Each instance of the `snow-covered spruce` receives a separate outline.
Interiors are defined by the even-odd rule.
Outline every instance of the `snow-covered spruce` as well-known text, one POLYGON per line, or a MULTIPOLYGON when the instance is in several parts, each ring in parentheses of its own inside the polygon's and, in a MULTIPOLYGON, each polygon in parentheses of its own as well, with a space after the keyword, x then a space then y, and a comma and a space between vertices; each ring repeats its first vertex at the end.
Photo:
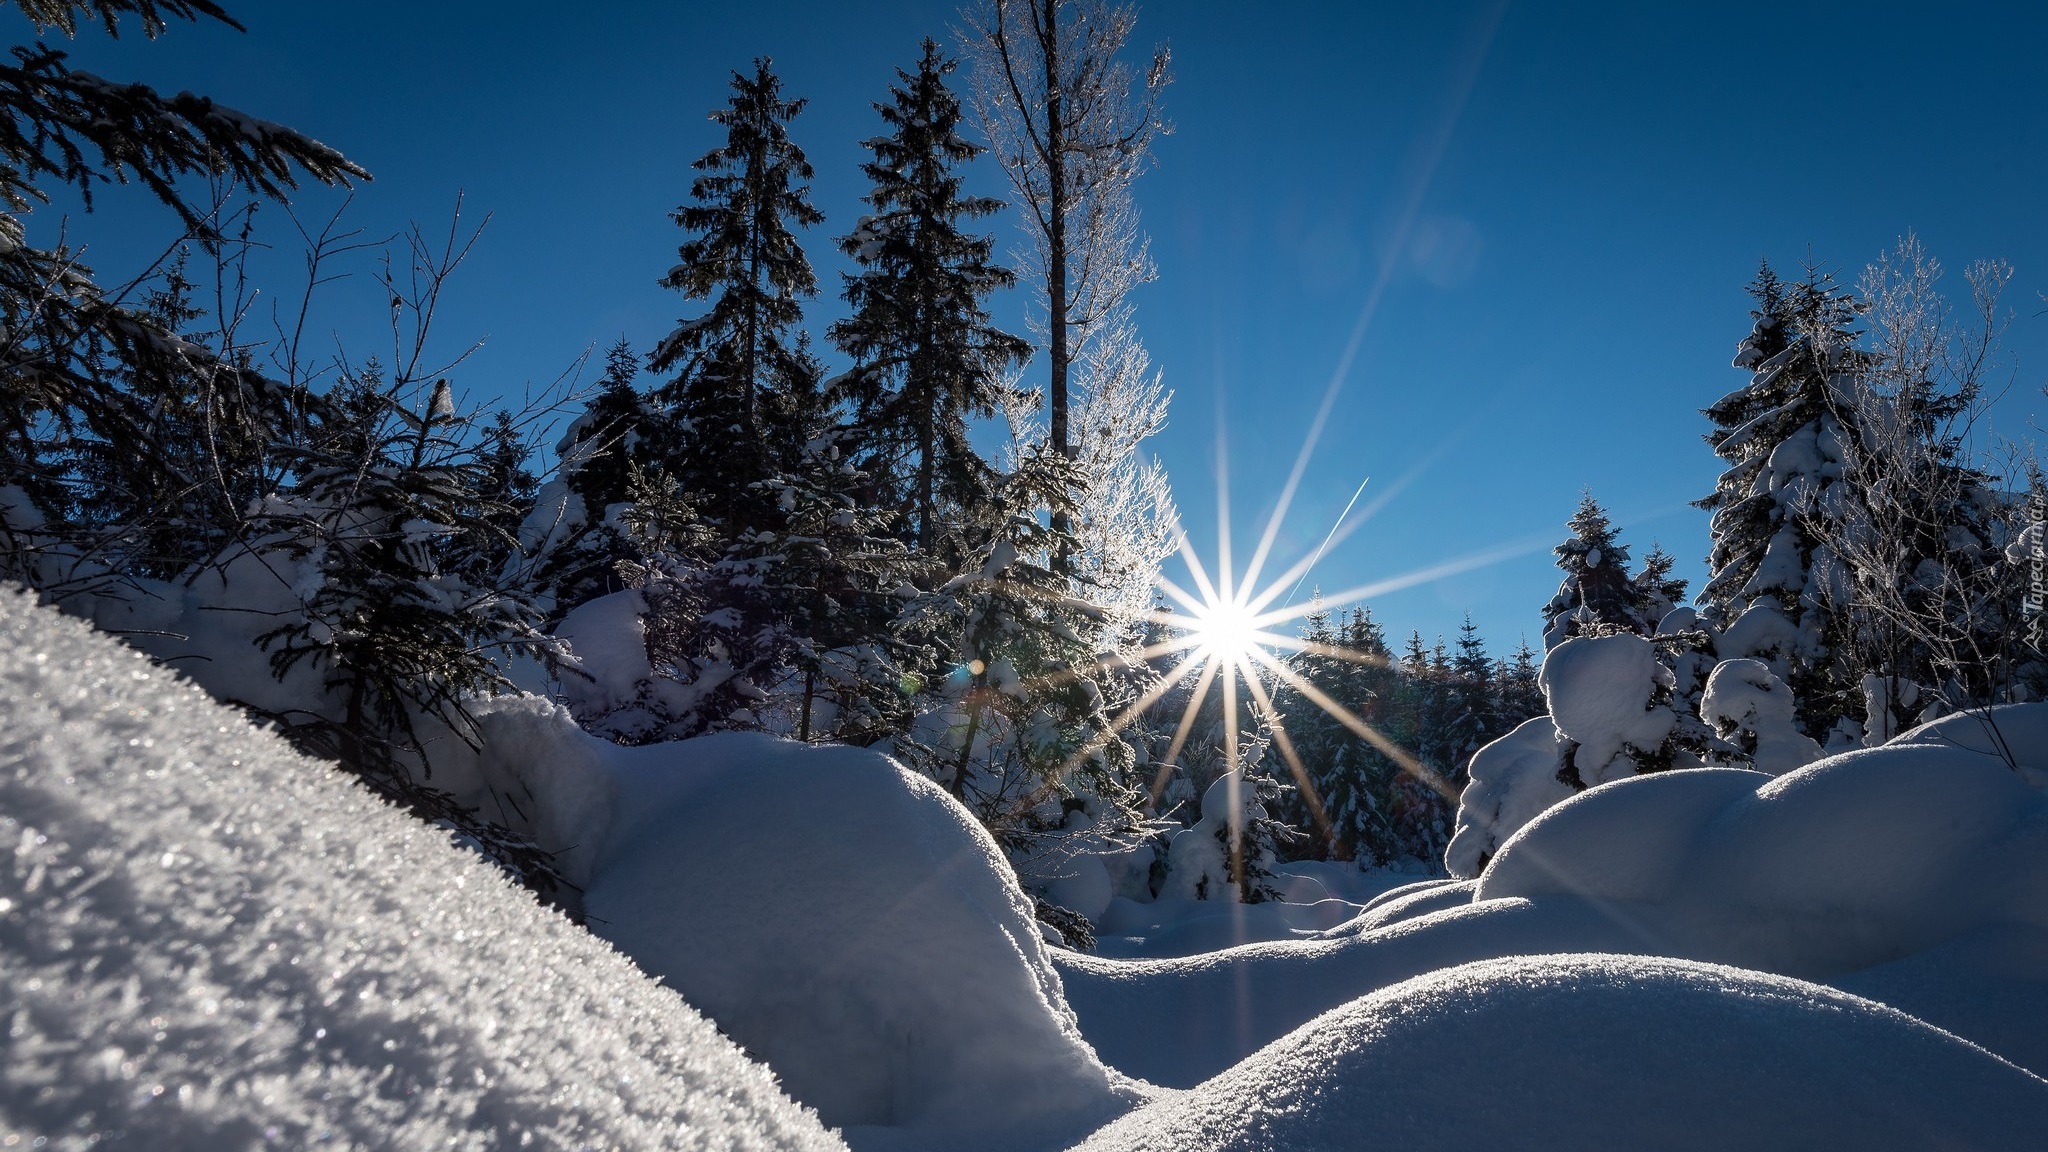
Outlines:
POLYGON ((1549 711, 1478 751, 1471 760, 1469 783, 1459 802, 1457 830, 1445 854, 1447 868, 1457 877, 1475 877, 1500 844, 1539 813, 1579 790, 1647 771, 1700 764, 1689 748, 1700 722, 1672 707, 1673 672, 1659 662, 1652 642, 1630 633, 1567 638, 1548 654, 1539 679, 1549 711))
POLYGON ((0 1128, 19 1145, 82 1150, 111 1140, 171 1152, 265 1145, 391 1148, 843 1148, 691 1007, 439 832, 375 800, 333 768, 307 759, 137 653, 14 592, 0 592, 0 831, 12 848, 0 864, 0 1000, 8 1004, 10 1037, 0 1049, 0 1128))

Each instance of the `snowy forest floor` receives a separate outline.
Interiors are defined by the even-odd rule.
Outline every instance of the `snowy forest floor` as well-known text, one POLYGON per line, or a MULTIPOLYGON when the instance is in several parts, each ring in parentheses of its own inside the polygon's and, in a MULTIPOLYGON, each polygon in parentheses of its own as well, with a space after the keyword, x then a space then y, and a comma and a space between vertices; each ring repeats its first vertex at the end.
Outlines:
MULTIPOLYGON (((486 864, 107 636, 10 592, 0 600, 0 963, 9 1034, 0 1054, 0 1139, 9 1147, 111 1147, 1129 1149, 2022 1147, 2048 1127, 2048 800, 1989 749, 1981 715, 1966 715, 1778 777, 1719 768, 1648 775, 1594 787, 1521 828, 1472 881, 1292 868, 1282 904, 1111 908, 1095 955, 1048 946, 999 848, 945 791, 870 752, 733 734, 630 750, 596 741, 536 703, 485 715, 484 771, 511 773, 575 831, 589 930, 540 905, 486 864)), ((2048 704, 2000 708, 1997 729, 2025 768, 2048 767, 2048 704)))

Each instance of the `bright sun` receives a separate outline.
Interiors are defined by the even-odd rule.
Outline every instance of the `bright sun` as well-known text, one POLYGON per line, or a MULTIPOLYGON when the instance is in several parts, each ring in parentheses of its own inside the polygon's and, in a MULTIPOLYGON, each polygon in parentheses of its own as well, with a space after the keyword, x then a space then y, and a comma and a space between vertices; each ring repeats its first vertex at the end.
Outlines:
POLYGON ((1226 664, 1243 667, 1252 659, 1252 650, 1262 642, 1260 623, 1251 607, 1246 603, 1234 601, 1200 603, 1190 614, 1193 618, 1189 630, 1197 651, 1203 656, 1216 659, 1226 664))

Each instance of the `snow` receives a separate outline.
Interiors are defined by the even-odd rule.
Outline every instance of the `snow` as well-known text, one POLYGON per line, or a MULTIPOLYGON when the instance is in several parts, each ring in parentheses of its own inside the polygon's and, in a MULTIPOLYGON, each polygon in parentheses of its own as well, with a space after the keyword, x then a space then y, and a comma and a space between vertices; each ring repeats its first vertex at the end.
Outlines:
POLYGON ((84 1149, 105 1141, 167 1151, 257 1147, 492 1148, 836 1148, 844 1146, 682 1000, 435 830, 378 802, 329 767, 307 760, 136 652, 14 592, 0 592, 0 944, 0 1000, 8 1005, 10 1038, 0 1049, 0 1134, 10 1146, 84 1149))
MULTIPOLYGON (((1168 849, 1166 877, 1159 895, 1164 899, 1191 901, 1211 900, 1236 901, 1241 895, 1231 875, 1228 845, 1232 836, 1240 837, 1267 813, 1255 790, 1239 771, 1221 773, 1207 788, 1202 799, 1200 820, 1174 834, 1168 849)), ((1256 846, 1247 838, 1244 865, 1247 870, 1268 869, 1276 862, 1269 847, 1256 846)))
POLYGON ((1730 658, 1752 656, 1767 658, 1794 651, 1801 638, 1798 629, 1776 604, 1767 599, 1753 604, 1721 633, 1717 646, 1720 655, 1730 658))
MULTIPOLYGON (((1548 810, 1507 841, 1476 882, 1417 886, 1365 910, 1356 922, 1309 940, 1276 941, 1179 959, 1136 962, 1060 956, 1066 991, 1090 1040, 1110 1065, 1167 1087, 1193 1087, 1317 1016, 1405 979, 1476 960, 1570 952, 1653 955, 1723 964, 1885 994, 1894 1007, 1927 1012, 1937 1025, 2038 1071, 2048 1067, 2048 800, 1995 757, 1953 747, 1907 744, 1835 756, 1776 779, 1749 770, 1695 769, 1632 777, 1586 791, 1548 810)), ((2008 718, 2005 728, 2048 732, 2048 705, 2008 718)))
POLYGON ((597 718, 633 704, 642 685, 654 677, 646 652, 645 623, 648 605, 639 590, 627 589, 591 599, 570 612, 556 628, 556 637, 565 648, 557 658, 563 670, 562 689, 569 706, 579 717, 597 718))
MULTIPOLYGON (((476 703, 482 752, 437 754, 435 781, 561 851, 592 931, 544 909, 432 828, 392 811, 117 644, 11 594, 0 603, 0 877, 0 990, 14 1009, 0 1063, 0 1131, 66 1148, 137 1131, 166 1149, 329 1143, 385 1147, 843 1147, 882 1150, 1589 1147, 2024 1147, 2047 1121, 2048 935, 2048 704, 1952 715, 1891 742, 1772 775, 1725 768, 1630 774, 1575 794, 1555 780, 1560 730, 1625 746, 1645 737, 1655 672, 1638 637, 1576 638, 1549 654, 1543 685, 1560 720, 1530 721, 1475 756, 1448 880, 1334 863, 1271 865, 1278 901, 1145 899, 1142 861, 1068 859, 1065 896, 1100 910, 1100 955, 1049 948, 1000 847, 946 791, 875 752, 736 733, 626 749, 581 732, 566 706, 524 695, 476 703)), ((1780 716, 1766 666, 1737 659, 1717 670, 1706 711, 1761 733, 1780 716)), ((1224 787, 1203 799, 1212 834, 1257 801, 1224 787)), ((106 613, 140 619, 165 608, 147 596, 106 613)), ((227 651, 223 630, 193 638, 193 650, 227 651)))
POLYGON ((639 749, 614 759, 619 816, 585 900, 595 929, 710 1015, 747 1050, 775 1068, 787 1089, 860 1146, 1058 1148, 1133 1105, 1144 1093, 1100 1062, 1080 1035, 1031 911, 999 847, 963 807, 936 785, 874 752, 734 733, 639 749))
POLYGON ((1626 635, 1571 639, 1549 652, 1539 674, 1551 718, 1564 737, 1579 744, 1575 759, 1582 781, 1591 785, 1635 773, 1635 764, 1625 750, 1651 751, 1658 748, 1677 720, 1670 708, 1650 704, 1651 695, 1660 681, 1668 685, 1671 673, 1658 664, 1653 646, 1640 636, 1626 635))
POLYGON ((1548 715, 1531 718, 1476 752, 1469 764, 1469 781, 1460 799, 1454 835, 1446 851, 1446 865, 1454 877, 1477 877, 1487 858, 1508 838, 1544 810, 1573 796, 1573 789, 1556 776, 1560 765, 1560 734, 1548 715))
POLYGON ((1881 1005, 1796 980, 1681 960, 1566 955, 1489 961, 1417 977, 1353 1002, 1276 1041, 1214 1080, 1133 1113, 1082 1144, 1079 1152, 1205 1152, 1369 1148, 1576 1150, 1586 1148, 1732 1149, 2018 1147, 2035 1142, 2048 1120, 2048 1084, 1944 1032, 1881 1005))
POLYGON ((1794 720, 1794 702, 1790 690, 1763 661, 1749 658, 1722 660, 1708 677, 1700 707, 1700 716, 1715 728, 1721 738, 1731 740, 1750 751, 1754 768, 1771 775, 1781 775, 1819 759, 1823 753, 1819 745, 1798 730, 1794 720))

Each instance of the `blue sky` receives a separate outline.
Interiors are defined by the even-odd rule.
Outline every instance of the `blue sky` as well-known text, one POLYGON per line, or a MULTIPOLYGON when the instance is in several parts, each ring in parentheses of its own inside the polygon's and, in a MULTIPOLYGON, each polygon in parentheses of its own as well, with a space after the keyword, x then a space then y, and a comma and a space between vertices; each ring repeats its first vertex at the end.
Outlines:
MULTIPOLYGON (((1137 40, 1172 44, 1177 80, 1166 99, 1175 126, 1137 192, 1160 278, 1138 294, 1140 330, 1176 395, 1171 427, 1157 440, 1197 546, 1214 551, 1218 428, 1225 430, 1239 557, 1250 550, 1332 379, 1343 368, 1330 422, 1278 538, 1281 560, 1313 550, 1363 478, 1374 516, 1324 557, 1310 582, 1334 590, 1487 552, 1510 557, 1373 598, 1390 629, 1452 635, 1468 609, 1497 653, 1540 631, 1539 609, 1557 583, 1548 552, 1585 486, 1606 504, 1638 555, 1659 540, 1697 584, 1708 541, 1705 516, 1687 507, 1718 474, 1698 410, 1744 379, 1727 362, 1748 323, 1743 288, 1763 256, 1791 275, 1809 255, 1848 278, 1910 228, 1953 270, 1983 256, 2012 261, 2011 391, 1996 412, 1996 432, 2030 436, 2048 366, 2048 150, 2048 12, 2036 5, 1610 4, 1488 3, 1420 5, 1155 3, 1143 8, 1137 40)), ((791 130, 818 170, 813 200, 828 218, 808 244, 826 287, 810 326, 818 333, 838 312, 835 238, 860 214, 859 144, 879 123, 870 107, 927 33, 944 39, 958 18, 951 3, 768 3, 740 6, 266 1, 231 5, 250 32, 179 26, 155 43, 87 34, 73 47, 79 67, 193 91, 320 136, 377 174, 355 197, 349 219, 375 235, 414 219, 440 230, 459 190, 472 217, 494 214, 440 321, 449 346, 484 339, 458 379, 472 394, 519 393, 622 335, 647 348, 692 307, 656 285, 682 236, 666 215, 687 196, 689 162, 717 143, 705 113, 725 100, 729 73, 764 53, 810 106, 791 130)), ((118 190, 70 229, 107 273, 130 267, 171 222, 161 212, 118 190)), ((360 355, 378 340, 381 306, 364 265, 325 295, 321 327, 360 355)), ((258 269, 280 298, 300 273, 288 223, 270 211, 264 233, 279 250, 258 269)), ((334 194, 308 193, 298 207, 311 220, 333 211, 334 194)))

